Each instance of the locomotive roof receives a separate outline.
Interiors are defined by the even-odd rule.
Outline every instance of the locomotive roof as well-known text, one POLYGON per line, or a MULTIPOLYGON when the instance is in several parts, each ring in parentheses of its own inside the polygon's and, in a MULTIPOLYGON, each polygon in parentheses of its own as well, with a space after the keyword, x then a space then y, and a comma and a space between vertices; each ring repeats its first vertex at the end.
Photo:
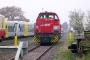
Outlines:
POLYGON ((50 12, 44 11, 46 12, 42 12, 39 14, 43 13, 47 13, 56 14, 55 12, 50 12))

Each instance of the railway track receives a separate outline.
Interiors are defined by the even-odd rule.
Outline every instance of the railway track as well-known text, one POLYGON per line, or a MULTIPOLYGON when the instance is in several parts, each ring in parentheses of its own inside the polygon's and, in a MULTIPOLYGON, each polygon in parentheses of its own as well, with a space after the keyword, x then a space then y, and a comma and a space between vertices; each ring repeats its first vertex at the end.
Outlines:
POLYGON ((53 46, 53 45, 49 46, 37 46, 39 47, 34 49, 30 51, 29 52, 29 53, 24 56, 23 55, 23 60, 40 60, 40 58, 48 52, 53 46))
MULTIPOLYGON (((14 39, 8 39, 10 40, 5 40, 2 42, 0 42, 0 46, 5 46, 14 45, 14 39)), ((26 41, 30 40, 30 38, 32 39, 32 37, 24 37, 26 38, 18 38, 18 41, 26 41)))
MULTIPOLYGON (((30 49, 29 49, 29 51, 28 51, 29 53, 28 54, 24 55, 23 60, 27 60, 28 59, 28 60, 40 60, 40 58, 44 55, 53 47, 53 45, 50 46, 39 46, 34 44, 33 46, 36 46, 30 49), (33 57, 35 57, 35 58, 33 59, 33 57), (33 52, 35 52, 33 53, 33 52), (29 55, 30 54, 30 55, 29 55), (34 56, 33 55, 34 55, 34 56), (32 56, 33 56, 33 57, 32 56), (36 56, 36 57, 35 57, 36 56)), ((14 60, 15 54, 17 52, 10 54, 8 56, 4 57, 5 58, 5 60, 9 59, 8 60, 14 60)), ((22 40, 22 41, 25 41, 25 40, 31 40, 32 38, 21 38, 19 41, 22 40)), ((62 36, 63 37, 64 34, 62 36)))
POLYGON ((13 40, 7 40, 9 41, 4 41, 0 43, 0 46, 4 46, 11 45, 14 43, 13 40))
MULTIPOLYGON (((43 46, 37 45, 39 46, 34 47, 28 51, 29 53, 23 56, 23 60, 40 60, 40 58, 46 54, 53 46, 54 44, 50 46, 43 46)), ((10 60, 14 60, 14 56, 13 58, 9 59, 10 60)))
MULTIPOLYGON (((38 48, 39 47, 41 46, 39 45, 37 46, 36 46, 28 50, 30 51, 27 52, 30 52, 38 48)), ((15 58, 14 57, 16 56, 11 57, 13 58, 9 58, 9 60, 14 60, 15 58)))

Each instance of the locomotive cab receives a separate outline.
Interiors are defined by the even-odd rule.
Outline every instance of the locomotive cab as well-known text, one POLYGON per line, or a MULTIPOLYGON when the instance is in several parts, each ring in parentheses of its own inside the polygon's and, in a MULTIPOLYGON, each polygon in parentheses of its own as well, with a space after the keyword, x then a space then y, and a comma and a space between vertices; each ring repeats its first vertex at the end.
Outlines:
POLYGON ((60 21, 56 13, 52 12, 41 12, 43 13, 39 13, 38 18, 37 17, 36 22, 34 26, 34 39, 36 42, 45 43, 54 43, 58 41, 60 37, 61 33, 61 28, 60 21))

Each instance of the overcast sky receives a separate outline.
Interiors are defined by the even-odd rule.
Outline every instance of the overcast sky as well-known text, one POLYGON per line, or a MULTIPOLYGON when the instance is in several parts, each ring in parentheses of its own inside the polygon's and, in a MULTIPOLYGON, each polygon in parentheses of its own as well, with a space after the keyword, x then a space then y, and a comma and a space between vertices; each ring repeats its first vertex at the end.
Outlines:
POLYGON ((22 11, 26 12, 23 14, 27 17, 26 18, 30 19, 30 20, 35 22, 36 19, 40 11, 41 12, 42 12, 42 8, 44 8, 43 11, 49 11, 56 12, 58 15, 61 21, 61 23, 66 22, 70 23, 69 22, 69 17, 68 19, 69 11, 73 11, 74 9, 78 10, 79 9, 84 10, 82 11, 90 10, 90 0, 0 0, 0 8, 8 6, 16 6, 22 8, 22 11))

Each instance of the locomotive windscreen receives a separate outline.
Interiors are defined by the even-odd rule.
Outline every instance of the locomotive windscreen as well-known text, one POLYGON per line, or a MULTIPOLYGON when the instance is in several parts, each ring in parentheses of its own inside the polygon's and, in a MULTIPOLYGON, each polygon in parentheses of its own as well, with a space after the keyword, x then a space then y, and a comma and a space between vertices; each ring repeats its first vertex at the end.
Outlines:
POLYGON ((46 19, 44 18, 54 18, 54 14, 52 13, 43 13, 39 14, 39 15, 38 19, 42 18, 46 19))

